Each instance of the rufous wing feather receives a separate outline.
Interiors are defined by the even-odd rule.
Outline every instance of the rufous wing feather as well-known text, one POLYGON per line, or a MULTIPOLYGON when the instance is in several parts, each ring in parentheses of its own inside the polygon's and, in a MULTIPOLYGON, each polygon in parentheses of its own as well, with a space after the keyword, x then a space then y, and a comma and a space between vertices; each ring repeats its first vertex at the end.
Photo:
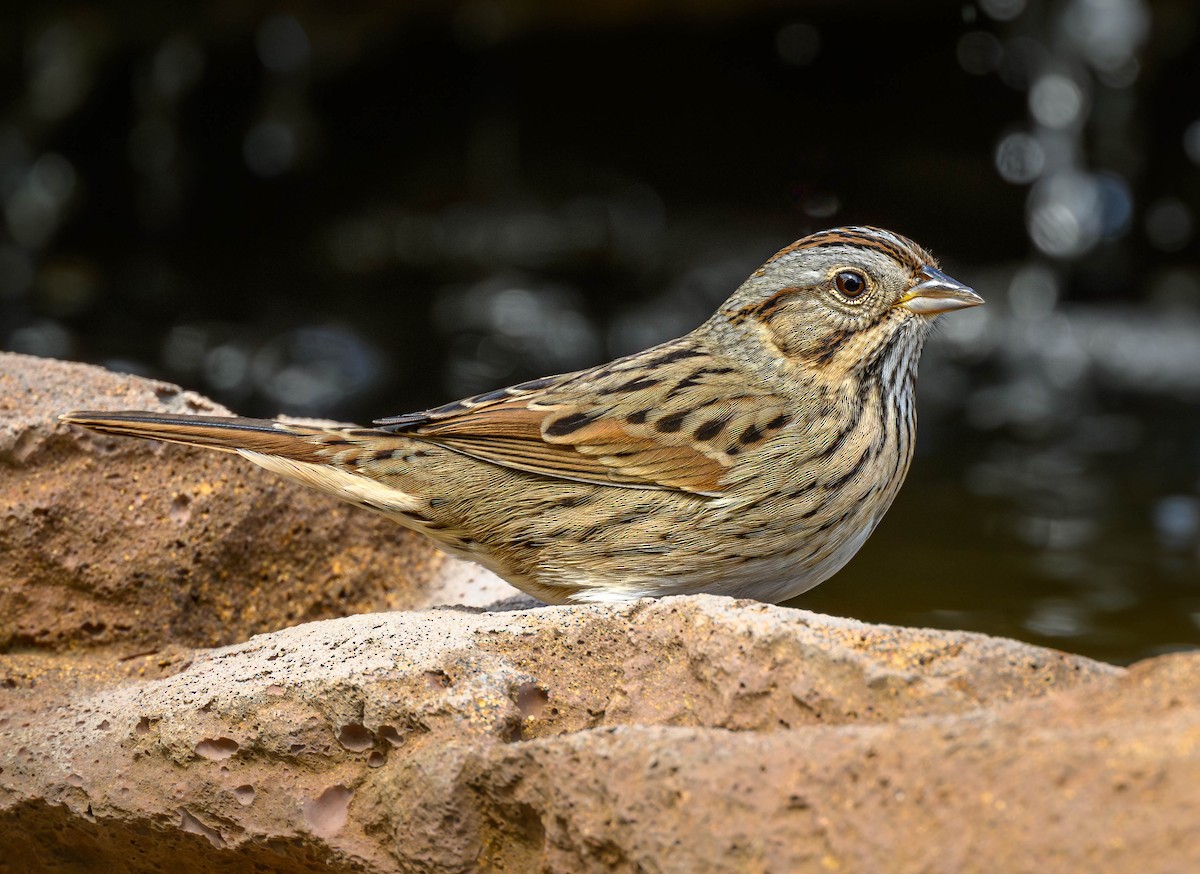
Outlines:
POLYGON ((547 378, 469 398, 431 410, 377 421, 386 430, 432 441, 459 452, 505 466, 553 477, 634 487, 684 491, 717 496, 725 488, 724 477, 737 454, 761 442, 788 422, 783 400, 754 386, 729 363, 701 350, 668 344, 596 369, 547 378), (686 360, 687 368, 667 367, 686 360))

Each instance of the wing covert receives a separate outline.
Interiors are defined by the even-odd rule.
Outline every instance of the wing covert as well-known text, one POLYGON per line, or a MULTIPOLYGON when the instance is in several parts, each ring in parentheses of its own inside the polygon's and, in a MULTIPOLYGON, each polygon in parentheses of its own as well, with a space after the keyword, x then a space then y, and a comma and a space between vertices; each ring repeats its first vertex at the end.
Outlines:
POLYGON ((764 441, 791 422, 782 398, 754 386, 723 357, 697 347, 695 340, 667 344, 593 369, 540 379, 470 397, 434 409, 376 421, 384 430, 411 435, 492 463, 550 477, 628 487, 673 490, 713 496, 724 491, 724 475, 739 455, 764 441))

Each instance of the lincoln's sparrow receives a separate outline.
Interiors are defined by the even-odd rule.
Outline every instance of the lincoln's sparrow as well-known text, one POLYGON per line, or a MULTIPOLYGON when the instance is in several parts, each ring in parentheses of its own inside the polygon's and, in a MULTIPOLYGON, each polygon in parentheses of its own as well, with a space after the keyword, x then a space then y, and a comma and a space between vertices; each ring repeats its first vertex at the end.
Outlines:
POLYGON ((709 592, 779 602, 828 579, 854 555, 878 523, 902 485, 914 449, 916 367, 933 315, 983 303, 973 291, 940 272, 932 256, 905 237, 872 227, 850 227, 813 234, 780 251, 752 275, 707 322, 681 338, 585 371, 537 379, 428 410, 376 421, 377 428, 307 426, 241 418, 168 417, 153 413, 75 412, 63 420, 107 432, 236 451, 256 464, 423 531, 453 554, 479 563, 547 602, 616 600, 651 595, 709 592))

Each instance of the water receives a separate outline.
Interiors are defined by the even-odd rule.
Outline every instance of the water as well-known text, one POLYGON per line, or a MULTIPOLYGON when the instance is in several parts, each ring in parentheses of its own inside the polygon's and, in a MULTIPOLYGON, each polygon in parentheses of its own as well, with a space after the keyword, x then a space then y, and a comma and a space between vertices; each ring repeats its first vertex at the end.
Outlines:
POLYGON ((872 620, 982 630, 1121 661, 1200 643, 1200 280, 1195 231, 1200 197, 1200 113, 1186 89, 1200 60, 1196 9, 1123 0, 831 6, 707 7, 664 19, 635 6, 528 17, 486 0, 443 12, 385 8, 350 17, 285 3, 265 18, 254 10, 125 5, 119 18, 103 4, 0 12, 0 202, 0 348, 85 360, 181 382, 247 414, 321 415, 360 421, 607 359, 690 330, 771 252, 812 229, 850 222, 891 226, 939 252, 947 272, 976 286, 989 305, 947 318, 921 363, 918 456, 901 497, 874 537, 845 571, 794 604, 872 620))

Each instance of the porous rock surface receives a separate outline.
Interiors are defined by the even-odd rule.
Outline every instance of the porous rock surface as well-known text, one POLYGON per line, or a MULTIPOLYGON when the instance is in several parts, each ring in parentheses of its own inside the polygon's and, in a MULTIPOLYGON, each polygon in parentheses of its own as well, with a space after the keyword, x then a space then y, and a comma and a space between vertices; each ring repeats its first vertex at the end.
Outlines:
POLYGON ((112 373, 96 367, 0 352, 0 557, 0 648, 119 645, 137 652, 168 644, 217 646, 306 620, 380 610, 417 608, 440 603, 486 604, 518 592, 493 575, 473 565, 449 560, 422 538, 381 517, 364 512, 266 472, 232 454, 98 434, 58 424, 57 416, 73 410, 152 410, 175 413, 221 415, 229 412, 206 398, 167 383, 112 373))
POLYGON ((451 564, 389 527, 370 537, 375 520, 321 497, 290 488, 227 456, 70 434, 51 422, 57 411, 95 406, 212 410, 207 401, 169 387, 70 365, 0 355, 0 476, 4 512, 0 672, 0 871, 509 871, 1200 871, 1200 656, 1173 654, 1122 670, 1083 658, 982 635, 878 626, 753 603, 703 596, 603 605, 510 610, 453 607, 355 615, 296 624, 305 617, 431 604, 451 564), (180 494, 190 496, 177 535, 187 548, 171 549, 164 516, 180 494), (57 605, 71 616, 55 624, 47 600, 59 589, 57 605), (92 615, 108 616, 102 630, 84 628, 92 615), (224 609, 221 621, 191 615, 224 609), (249 574, 269 562, 276 576, 249 574), (73 394, 84 383, 101 394, 73 394))

